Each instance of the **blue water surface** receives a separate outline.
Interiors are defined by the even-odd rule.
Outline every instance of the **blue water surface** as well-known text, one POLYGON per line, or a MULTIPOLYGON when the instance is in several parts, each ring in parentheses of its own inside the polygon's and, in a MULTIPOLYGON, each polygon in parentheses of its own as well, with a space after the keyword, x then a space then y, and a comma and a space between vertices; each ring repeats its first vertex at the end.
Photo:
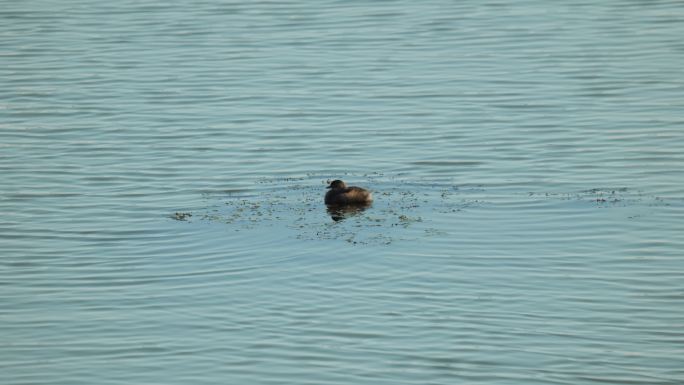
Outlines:
POLYGON ((684 384, 684 39, 684 4, 677 1, 573 1, 569 2, 391 1, 115 2, 35 0, 0 3, 0 384, 23 384, 643 384, 684 384), (376 200, 371 208, 333 218, 322 203, 327 180, 339 179, 372 189, 376 200))

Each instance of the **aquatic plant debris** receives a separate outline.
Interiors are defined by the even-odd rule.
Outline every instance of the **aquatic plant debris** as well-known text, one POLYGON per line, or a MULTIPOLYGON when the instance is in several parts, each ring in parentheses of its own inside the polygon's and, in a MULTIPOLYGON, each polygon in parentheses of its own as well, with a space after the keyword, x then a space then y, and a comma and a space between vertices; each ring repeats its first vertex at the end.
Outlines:
MULTIPOLYGON (((506 208, 508 204, 521 205, 542 202, 546 205, 569 204, 585 207, 606 208, 617 207, 628 208, 670 204, 671 200, 648 195, 625 187, 607 188, 593 188, 570 192, 530 192, 526 194, 510 190, 479 185, 459 185, 451 181, 403 180, 399 177, 387 177, 381 174, 343 175, 347 179, 371 189, 376 197, 372 206, 366 209, 328 211, 322 201, 329 176, 317 175, 281 178, 264 178, 257 181, 257 186, 249 193, 232 194, 231 190, 204 194, 207 208, 193 212, 177 212, 170 217, 176 220, 186 222, 201 222, 225 226, 232 231, 269 230, 285 231, 300 240, 340 240, 354 245, 373 244, 388 244, 399 241, 413 241, 435 236, 448 236, 453 229, 445 228, 442 216, 453 216, 474 210, 506 208)), ((647 215, 644 210, 626 212, 625 219, 632 219, 647 215)))
POLYGON ((190 213, 176 212, 170 217, 176 220, 183 221, 187 221, 193 215, 190 213))

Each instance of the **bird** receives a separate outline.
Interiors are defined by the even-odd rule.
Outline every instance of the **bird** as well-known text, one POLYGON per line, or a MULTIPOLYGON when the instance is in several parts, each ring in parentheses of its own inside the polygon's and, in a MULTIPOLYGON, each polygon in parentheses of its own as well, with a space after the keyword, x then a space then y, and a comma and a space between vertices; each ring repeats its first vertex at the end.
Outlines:
POLYGON ((329 191, 325 195, 324 201, 327 206, 368 206, 373 200, 371 192, 363 188, 354 186, 348 186, 341 180, 333 180, 328 187, 329 191))

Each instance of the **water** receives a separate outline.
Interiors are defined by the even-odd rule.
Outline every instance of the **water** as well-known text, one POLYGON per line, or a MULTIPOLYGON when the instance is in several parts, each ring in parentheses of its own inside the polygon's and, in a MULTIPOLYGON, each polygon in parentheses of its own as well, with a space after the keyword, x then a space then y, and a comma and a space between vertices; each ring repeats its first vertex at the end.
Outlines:
POLYGON ((605 1, 558 4, 529 0, 515 3, 358 1, 224 3, 210 0, 197 3, 176 2, 3 1, 0 8, 0 213, 0 383, 5 384, 455 384, 681 384, 684 380, 684 259, 684 69, 684 8, 680 2, 605 1), (325 181, 336 178, 372 189, 377 200, 371 208, 334 222, 322 204, 325 181))

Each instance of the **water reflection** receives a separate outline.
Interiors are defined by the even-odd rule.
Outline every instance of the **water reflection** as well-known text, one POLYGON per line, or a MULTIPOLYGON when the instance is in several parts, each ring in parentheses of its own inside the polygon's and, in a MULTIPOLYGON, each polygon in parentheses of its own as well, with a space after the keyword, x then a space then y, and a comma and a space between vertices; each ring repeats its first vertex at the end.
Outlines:
POLYGON ((328 213, 334 221, 341 221, 347 218, 355 216, 361 213, 371 206, 370 202, 365 204, 349 205, 342 206, 338 206, 328 205, 327 208, 328 213))

